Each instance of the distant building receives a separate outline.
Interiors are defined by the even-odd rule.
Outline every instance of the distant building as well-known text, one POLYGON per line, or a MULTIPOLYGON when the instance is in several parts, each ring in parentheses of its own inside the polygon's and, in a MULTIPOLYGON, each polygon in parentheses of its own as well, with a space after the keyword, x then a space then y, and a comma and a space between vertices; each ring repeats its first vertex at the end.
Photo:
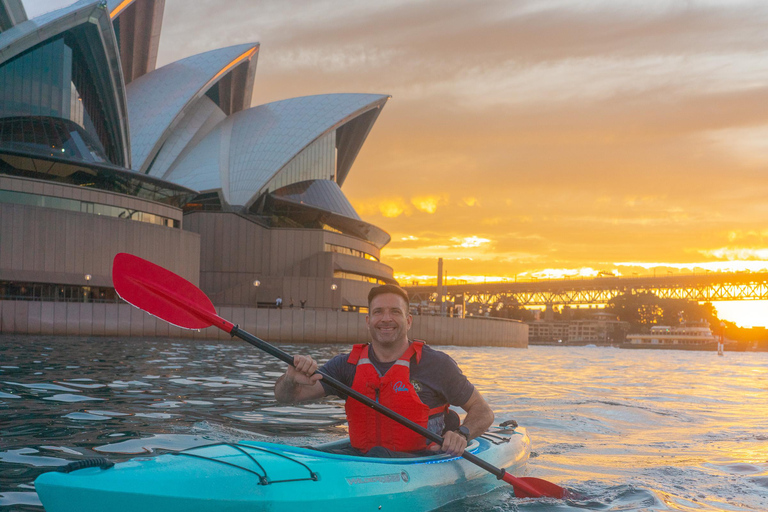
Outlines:
POLYGON ((394 283, 392 268, 379 262, 380 250, 391 238, 382 229, 362 221, 340 189, 388 96, 372 94, 332 94, 296 98, 250 107, 259 43, 249 43, 213 50, 155 69, 165 0, 85 1, 28 20, 20 0, 0 1, 0 299, 59 301, 115 301, 110 265, 116 252, 131 252, 168 268, 202 287, 216 305, 246 306, 274 304, 277 296, 294 297, 314 308, 358 310, 366 305, 367 290, 376 283, 394 283))
POLYGON ((617 320, 615 316, 605 312, 596 312, 586 319, 574 319, 565 321, 545 320, 538 320, 531 322, 527 322, 529 329, 529 344, 561 344, 582 345, 588 344, 605 345, 624 342, 624 337, 628 329, 628 323, 617 320))

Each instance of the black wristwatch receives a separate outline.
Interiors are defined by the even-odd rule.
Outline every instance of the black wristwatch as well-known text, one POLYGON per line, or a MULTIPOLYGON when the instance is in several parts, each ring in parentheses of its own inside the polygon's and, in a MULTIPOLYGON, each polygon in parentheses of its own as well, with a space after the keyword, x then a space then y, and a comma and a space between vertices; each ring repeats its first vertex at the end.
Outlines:
POLYGON ((470 432, 469 430, 466 426, 462 425, 457 429, 454 431, 466 439, 468 443, 470 439, 470 432))

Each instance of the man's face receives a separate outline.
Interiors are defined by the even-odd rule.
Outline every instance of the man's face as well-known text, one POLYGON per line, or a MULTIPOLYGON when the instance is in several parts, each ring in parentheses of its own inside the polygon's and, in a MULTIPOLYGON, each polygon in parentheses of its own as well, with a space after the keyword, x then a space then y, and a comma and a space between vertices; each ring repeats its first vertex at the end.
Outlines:
POLYGON ((386 293, 374 297, 370 305, 369 313, 366 317, 366 322, 372 341, 385 345, 396 345, 405 341, 407 344, 407 333, 411 326, 412 317, 408 312, 408 305, 404 299, 395 293, 386 293))

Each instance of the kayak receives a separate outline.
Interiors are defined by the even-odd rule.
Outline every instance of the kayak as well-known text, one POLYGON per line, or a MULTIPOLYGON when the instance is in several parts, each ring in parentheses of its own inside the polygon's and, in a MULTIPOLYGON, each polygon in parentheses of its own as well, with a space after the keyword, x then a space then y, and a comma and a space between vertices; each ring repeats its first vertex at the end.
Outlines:
MULTIPOLYGON (((240 512, 328 510, 431 510, 465 497, 484 494, 506 483, 464 459, 443 454, 425 457, 403 458, 379 458, 344 455, 330 452, 349 445, 348 439, 313 447, 297 447, 274 443, 247 441, 214 444, 149 458, 143 457, 112 465, 105 459, 96 459, 95 466, 68 472, 49 472, 41 475, 34 481, 37 492, 47 512, 103 512, 240 512)), ((522 472, 530 454, 530 440, 524 428, 495 427, 470 443, 467 450, 487 462, 516 475, 522 472)))

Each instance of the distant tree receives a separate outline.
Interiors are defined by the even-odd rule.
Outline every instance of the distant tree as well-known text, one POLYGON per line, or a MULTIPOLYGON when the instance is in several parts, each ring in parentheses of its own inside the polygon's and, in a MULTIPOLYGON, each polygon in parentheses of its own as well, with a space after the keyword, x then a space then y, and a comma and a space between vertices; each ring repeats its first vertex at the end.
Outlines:
POLYGON ((711 327, 719 326, 719 320, 714 306, 710 303, 699 304, 698 302, 685 299, 665 299, 658 302, 664 311, 663 319, 662 321, 664 325, 675 325, 685 322, 696 322, 703 321, 708 322, 711 327))
POLYGON ((650 326, 659 324, 664 317, 665 310, 657 303, 643 303, 638 306, 638 321, 642 326, 650 328, 650 326))
MULTIPOLYGON (((618 316, 620 320, 628 322, 630 327, 630 332, 637 332, 643 329, 644 324, 641 320, 642 312, 648 306, 658 304, 658 298, 655 294, 648 292, 637 293, 626 293, 618 295, 609 301, 606 310, 618 316)), ((649 312, 646 312, 645 317, 649 317, 649 312)))
POLYGON ((491 317, 511 319, 524 321, 525 322, 534 320, 535 316, 534 311, 528 310, 516 303, 506 304, 508 303, 499 303, 491 308, 490 315, 491 317))
POLYGON ((708 322, 712 327, 719 326, 720 321, 717 316, 717 312, 711 303, 700 304, 695 301, 683 299, 662 299, 650 292, 636 293, 625 293, 614 297, 608 304, 607 311, 616 314, 621 320, 629 323, 631 332, 646 332, 654 325, 677 325, 683 322, 704 321, 708 322))

